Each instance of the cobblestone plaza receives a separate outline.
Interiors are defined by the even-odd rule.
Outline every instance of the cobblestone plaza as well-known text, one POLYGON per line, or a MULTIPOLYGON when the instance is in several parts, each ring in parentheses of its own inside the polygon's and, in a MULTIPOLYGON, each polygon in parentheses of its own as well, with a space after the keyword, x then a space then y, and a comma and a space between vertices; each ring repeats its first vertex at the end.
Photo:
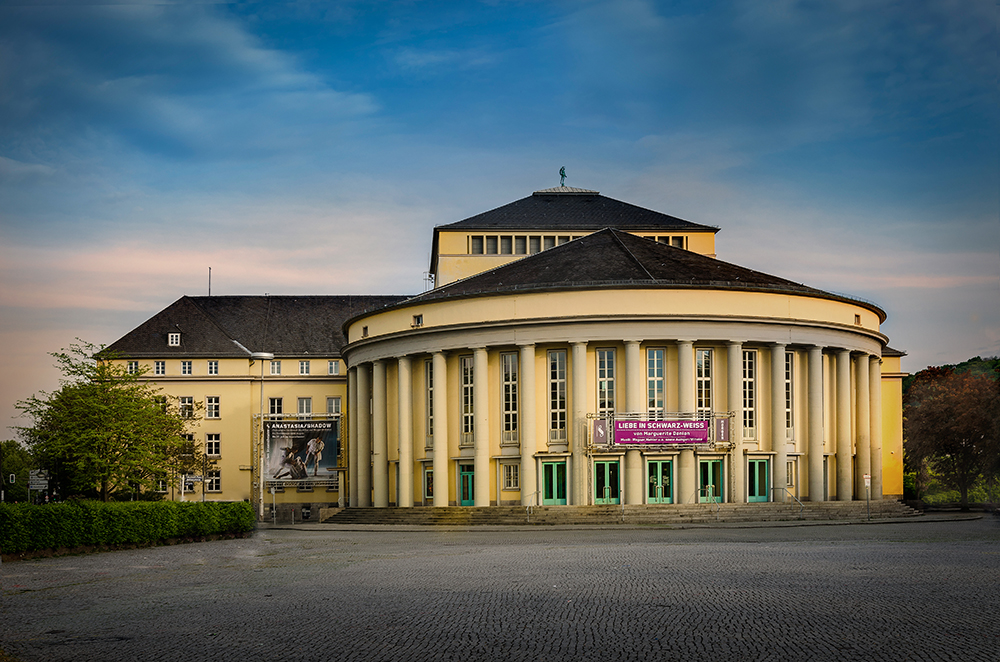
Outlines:
POLYGON ((810 526, 723 526, 681 529, 573 529, 527 528, 338 530, 320 525, 260 530, 251 538, 2 564, 1 649, 22 661, 260 660, 979 660, 997 662, 1000 650, 1000 520, 989 516, 974 520, 810 526))

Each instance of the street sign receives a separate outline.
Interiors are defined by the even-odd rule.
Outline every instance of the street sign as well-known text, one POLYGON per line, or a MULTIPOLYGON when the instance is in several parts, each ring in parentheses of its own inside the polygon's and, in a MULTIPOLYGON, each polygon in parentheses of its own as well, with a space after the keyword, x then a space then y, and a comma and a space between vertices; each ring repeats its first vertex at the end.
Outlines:
POLYGON ((863 474, 865 486, 867 488, 871 488, 871 475, 869 474, 863 474))

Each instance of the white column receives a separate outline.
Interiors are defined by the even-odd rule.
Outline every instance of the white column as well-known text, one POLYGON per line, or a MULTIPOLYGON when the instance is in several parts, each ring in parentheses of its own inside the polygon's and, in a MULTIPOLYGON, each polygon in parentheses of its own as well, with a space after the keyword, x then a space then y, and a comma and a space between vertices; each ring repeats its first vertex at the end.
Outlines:
POLYGON ((837 473, 837 501, 851 501, 853 497, 852 459, 851 408, 851 390, 850 377, 851 367, 850 350, 843 349, 837 352, 837 377, 836 381, 837 395, 836 413, 837 429, 836 463, 837 473))
POLYGON ((866 491, 863 476, 871 474, 871 453, 870 432, 871 420, 870 415, 869 370, 869 355, 861 354, 855 360, 856 398, 856 459, 855 494, 860 498, 865 498, 866 491))
POLYGON ((825 445, 824 441, 823 408, 824 397, 823 390, 823 361, 822 346, 811 346, 808 351, 808 394, 807 398, 808 414, 808 483, 810 501, 822 501, 824 497, 824 478, 823 474, 825 445))
POLYGON ((403 356, 397 359, 398 419, 398 428, 397 432, 399 467, 399 478, 397 488, 396 502, 398 507, 413 507, 413 447, 412 386, 411 363, 409 357, 403 356))
POLYGON ((587 432, 587 342, 573 342, 572 347, 572 392, 571 401, 572 405, 573 435, 571 442, 572 464, 570 468, 572 479, 572 505, 584 505, 588 503, 587 494, 587 469, 584 448, 587 432))
MULTIPOLYGON (((358 451, 358 397, 357 370, 354 366, 348 369, 348 399, 347 403, 348 431, 348 469, 349 503, 350 507, 358 507, 358 486, 359 474, 358 451)), ((343 493, 345 485, 340 485, 339 490, 343 493)))
POLYGON ((646 413, 646 399, 643 368, 640 345, 641 341, 635 340, 625 340, 625 410, 630 413, 646 413))
MULTIPOLYGON (((774 488, 785 488, 787 484, 787 434, 785 414, 785 363, 786 345, 777 342, 770 349, 771 377, 770 400, 771 408, 770 435, 774 466, 772 471, 774 488)), ((782 489, 773 490, 774 501, 785 501, 788 497, 786 492, 782 489)))
POLYGON ((536 435, 536 413, 535 348, 534 344, 520 345, 519 370, 519 421, 518 426, 521 452, 520 475, 521 501, 523 505, 537 505, 541 502, 536 493, 537 488, 537 476, 534 456, 537 448, 536 435))
POLYGON ((449 471, 448 460, 449 446, 448 431, 449 427, 448 412, 448 389, 447 366, 446 358, 443 352, 439 351, 433 354, 432 361, 434 395, 433 400, 433 413, 434 423, 432 463, 433 469, 433 507, 449 506, 449 471))
MULTIPOLYGON (((678 411, 685 414, 694 413, 696 408, 695 389, 694 356, 693 340, 677 340, 678 360, 678 411)), ((693 498, 695 492, 698 488, 698 468, 693 449, 681 449, 678 470, 679 502, 684 503, 693 498)), ((692 499, 697 504, 698 498, 692 499)))
POLYGON ((742 374, 742 342, 731 341, 727 346, 727 409, 733 413, 730 428, 730 441, 732 445, 730 468, 730 483, 732 487, 729 501, 736 503, 745 503, 745 470, 742 442, 743 427, 742 374))
MULTIPOLYGON (((626 411, 630 413, 645 413, 647 409, 645 387, 645 377, 639 340, 625 340, 625 395, 626 411)), ((642 503, 643 483, 641 478, 642 466, 641 453, 637 450, 628 450, 625 455, 624 474, 625 491, 624 496, 625 504, 642 503), (633 474, 638 472, 638 480, 633 480, 633 474)))
POLYGON ((474 432, 474 502, 476 506, 490 506, 489 443, 489 403, 488 354, 486 348, 479 347, 474 349, 473 366, 474 432))
POLYGON ((388 507, 389 501, 387 424, 386 366, 384 360, 377 360, 373 362, 372 398, 372 429, 373 445, 372 460, 373 506, 383 508, 388 507))
POLYGON ((881 358, 877 356, 870 356, 869 361, 869 379, 871 428, 870 432, 871 448, 871 472, 872 476, 871 495, 871 500, 881 500, 883 488, 882 475, 882 413, 881 390, 881 358))
POLYGON ((357 506, 362 507, 372 507, 372 477, 371 466, 372 462, 371 411, 371 372, 370 364, 365 363, 357 366, 358 400, 358 497, 357 506))

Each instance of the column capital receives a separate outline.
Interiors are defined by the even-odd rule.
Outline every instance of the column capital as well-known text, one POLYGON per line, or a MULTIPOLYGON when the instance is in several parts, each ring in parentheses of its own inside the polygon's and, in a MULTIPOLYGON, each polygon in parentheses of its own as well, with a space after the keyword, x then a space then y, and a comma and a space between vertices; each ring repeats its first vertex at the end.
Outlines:
POLYGON ((787 347, 789 343, 783 342, 772 342, 767 344, 773 348, 785 348, 787 347))
POLYGON ((517 347, 524 349, 533 348, 535 347, 536 343, 532 342, 528 342, 524 343, 517 343, 517 347))

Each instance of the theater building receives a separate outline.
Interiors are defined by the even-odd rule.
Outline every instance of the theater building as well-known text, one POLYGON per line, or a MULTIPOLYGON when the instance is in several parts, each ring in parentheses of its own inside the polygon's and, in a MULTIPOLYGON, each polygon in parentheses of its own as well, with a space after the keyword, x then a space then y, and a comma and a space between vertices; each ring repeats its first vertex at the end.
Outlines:
POLYGON ((169 373, 149 376, 174 396, 214 398, 221 419, 201 418, 202 434, 227 435, 218 498, 254 500, 266 516, 265 504, 382 506, 647 504, 789 500, 847 500, 902 495, 902 422, 900 357, 880 331, 886 312, 872 303, 828 292, 725 262, 715 256, 716 229, 610 199, 594 191, 559 186, 459 222, 435 228, 430 257, 436 288, 412 297, 185 297, 112 346, 125 360, 170 363, 169 373), (205 375, 184 374, 184 362, 205 362, 205 375), (296 430, 294 423, 336 421, 336 425, 296 430), (327 448, 321 461, 313 453, 315 444, 327 448), (170 345, 171 333, 181 333, 179 346, 170 345))

